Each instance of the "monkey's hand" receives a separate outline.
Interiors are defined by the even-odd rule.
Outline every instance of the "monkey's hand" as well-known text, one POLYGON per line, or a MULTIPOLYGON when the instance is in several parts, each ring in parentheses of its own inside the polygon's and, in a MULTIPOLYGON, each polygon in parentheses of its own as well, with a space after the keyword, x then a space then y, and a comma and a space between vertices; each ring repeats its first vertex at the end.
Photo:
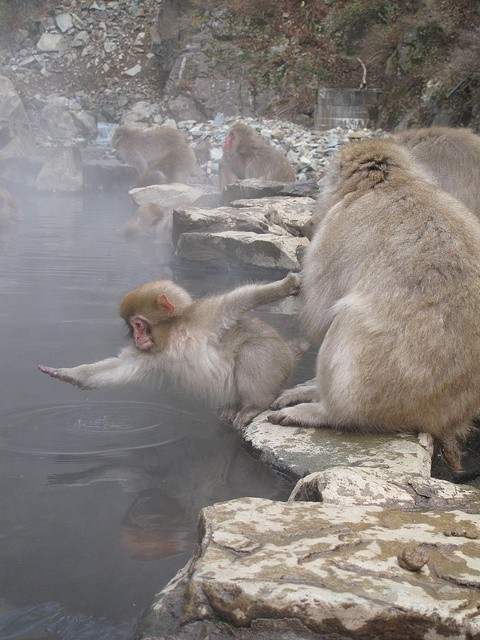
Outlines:
POLYGON ((301 281, 300 274, 291 272, 284 278, 283 282, 287 293, 285 294, 288 295, 297 296, 300 291, 301 281))
POLYGON ((42 372, 47 374, 52 377, 62 381, 67 382, 84 390, 92 389, 93 387, 83 383, 83 382, 71 375, 67 373, 68 369, 56 369, 48 367, 42 365, 38 365, 38 369, 42 372))

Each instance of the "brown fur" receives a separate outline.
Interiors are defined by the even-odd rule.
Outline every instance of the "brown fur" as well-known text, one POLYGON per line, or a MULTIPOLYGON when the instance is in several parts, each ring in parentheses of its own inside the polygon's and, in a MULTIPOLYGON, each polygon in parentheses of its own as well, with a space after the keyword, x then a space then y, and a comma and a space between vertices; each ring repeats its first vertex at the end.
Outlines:
POLYGON ((468 129, 461 128, 433 127, 432 128, 410 129, 398 134, 393 137, 395 141, 408 149, 417 162, 421 164, 432 177, 437 186, 456 198, 480 218, 480 137, 468 129))
POLYGON ((119 313, 127 321, 132 333, 132 344, 119 353, 119 357, 71 368, 54 369, 40 366, 41 371, 53 377, 82 387, 113 386, 151 379, 159 381, 164 373, 183 386, 224 406, 222 418, 233 423, 236 428, 242 428, 256 415, 269 406, 290 373, 296 358, 302 350, 288 343, 270 326, 247 315, 247 311, 261 305, 298 293, 298 276, 291 274, 280 281, 262 285, 247 285, 221 295, 204 298, 194 302, 185 290, 168 280, 148 282, 128 293, 120 300, 119 313))
POLYGON ((137 169, 140 177, 139 182, 143 183, 162 182, 160 183, 183 182, 193 173, 196 165, 195 154, 188 144, 182 132, 168 125, 156 126, 143 130, 127 125, 121 125, 114 131, 111 142, 112 146, 123 161, 137 169))
POLYGON ((316 383, 298 392, 290 390, 276 401, 270 421, 281 424, 341 427, 369 431, 428 432, 440 444, 446 464, 457 471, 460 467, 460 442, 468 433, 472 419, 477 412, 480 392, 480 226, 473 214, 460 203, 425 180, 407 152, 390 140, 377 140, 345 145, 335 156, 329 169, 323 204, 325 212, 307 251, 302 278, 302 322, 310 338, 322 344, 318 354, 316 383), (304 403, 285 409, 281 408, 296 402, 304 403))
POLYGON ((239 180, 249 178, 262 178, 266 180, 285 182, 291 182, 295 180, 295 170, 282 153, 270 145, 263 137, 250 127, 242 123, 237 123, 229 130, 224 145, 224 149, 219 171, 220 185, 221 190, 239 180))

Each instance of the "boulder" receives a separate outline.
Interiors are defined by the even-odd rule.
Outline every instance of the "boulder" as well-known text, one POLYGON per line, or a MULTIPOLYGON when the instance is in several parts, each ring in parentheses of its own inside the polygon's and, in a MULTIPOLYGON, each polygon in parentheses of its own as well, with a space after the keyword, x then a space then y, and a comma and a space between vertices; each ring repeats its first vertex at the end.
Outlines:
POLYGON ((152 185, 131 189, 129 193, 134 202, 139 206, 148 202, 153 202, 162 206, 165 211, 171 211, 176 208, 180 208, 192 204, 205 193, 201 190, 182 183, 172 183, 164 185, 152 185))
POLYGON ((174 258, 200 263, 206 266, 217 268, 227 268, 236 267, 273 269, 291 271, 300 269, 300 259, 308 243, 308 239, 276 235, 269 233, 261 234, 244 231, 224 231, 213 233, 183 233, 179 238, 174 258))
POLYGON ((468 640, 480 638, 480 618, 478 614, 478 591, 480 587, 480 516, 458 510, 440 511, 410 511, 371 505, 351 506, 305 502, 282 503, 256 498, 245 498, 217 504, 202 510, 199 523, 199 540, 193 560, 173 579, 144 617, 135 637, 153 640, 182 640, 207 637, 252 640, 277 638, 286 640, 359 639, 366 640, 427 640, 434 637, 468 640))
POLYGON ((253 199, 235 200, 230 203, 230 207, 242 210, 245 209, 246 215, 251 210, 261 208, 262 213, 271 225, 282 228, 293 236, 309 237, 309 230, 311 226, 311 219, 314 207, 318 204, 312 197, 292 197, 278 196, 262 198, 261 200, 253 199))
POLYGON ((268 222, 260 210, 249 210, 245 213, 229 207, 220 207, 216 209, 207 209, 196 207, 192 207, 187 209, 176 209, 173 213, 173 234, 175 244, 182 233, 195 232, 213 232, 233 230, 242 231, 246 231, 263 234, 269 232, 268 222))
POLYGON ((83 166, 81 154, 77 147, 64 148, 59 146, 54 152, 51 158, 45 162, 36 179, 36 188, 40 191, 49 191, 75 192, 83 190, 83 166))

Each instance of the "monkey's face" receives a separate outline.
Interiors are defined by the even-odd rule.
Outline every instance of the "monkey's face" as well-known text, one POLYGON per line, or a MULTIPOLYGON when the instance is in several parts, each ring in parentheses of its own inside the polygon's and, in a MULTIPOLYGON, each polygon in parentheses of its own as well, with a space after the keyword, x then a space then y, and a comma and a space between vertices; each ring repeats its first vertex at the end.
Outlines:
POLYGON ((155 343, 151 331, 150 324, 146 318, 142 316, 137 315, 128 319, 127 321, 135 347, 142 351, 148 351, 155 347, 155 343))
POLYGON ((228 135, 223 144, 223 151, 227 151, 228 152, 232 151, 233 146, 236 136, 236 132, 234 131, 230 131, 228 135))

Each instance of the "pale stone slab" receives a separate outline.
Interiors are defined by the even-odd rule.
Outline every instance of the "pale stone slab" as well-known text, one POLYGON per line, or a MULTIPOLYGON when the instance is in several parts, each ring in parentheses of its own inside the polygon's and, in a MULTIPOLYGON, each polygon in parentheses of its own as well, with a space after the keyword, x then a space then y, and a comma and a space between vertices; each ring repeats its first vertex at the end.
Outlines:
POLYGON ((129 193, 135 203, 140 206, 149 202, 153 202, 162 206, 165 210, 170 212, 174 209, 184 207, 192 204, 205 193, 201 190, 182 183, 172 183, 165 185, 152 185, 131 189, 129 193))
POLYGON ((40 38, 36 46, 39 51, 46 52, 59 51, 65 41, 64 35, 45 32, 40 38))
POLYGON ((403 474, 417 474, 429 477, 433 446, 431 437, 424 434, 417 435, 403 434, 396 435, 352 433, 333 429, 313 429, 275 425, 268 422, 267 418, 270 410, 259 415, 242 433, 245 440, 260 453, 260 458, 268 464, 299 477, 335 466, 356 466, 385 469, 403 474))
POLYGON ((199 528, 200 536, 196 556, 160 595, 149 613, 145 638, 197 638, 197 621, 202 621, 216 637, 247 638, 255 638, 241 630, 257 627, 259 621, 283 621, 288 638, 323 638, 375 640, 475 640, 480 637, 479 591, 480 587, 480 516, 457 511, 442 512, 404 511, 373 506, 339 506, 314 503, 283 503, 255 498, 244 498, 214 505, 201 511, 199 528), (179 621, 173 623, 172 612, 178 611, 179 621), (303 626, 306 636, 296 632, 303 626))

